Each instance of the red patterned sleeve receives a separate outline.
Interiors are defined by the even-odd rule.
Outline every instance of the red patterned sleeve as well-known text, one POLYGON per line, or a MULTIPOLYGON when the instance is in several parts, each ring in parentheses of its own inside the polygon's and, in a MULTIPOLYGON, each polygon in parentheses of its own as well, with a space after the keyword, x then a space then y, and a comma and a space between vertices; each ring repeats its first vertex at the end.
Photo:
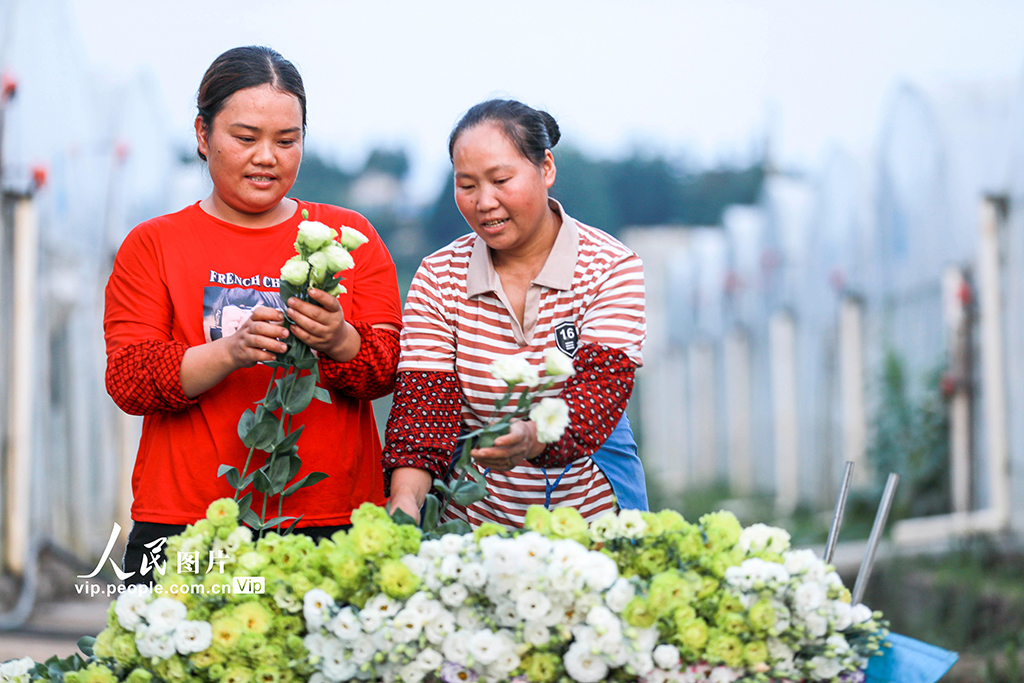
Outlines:
POLYGON ((433 478, 442 478, 446 473, 458 439, 461 416, 461 394, 456 373, 451 372, 410 371, 399 373, 395 388, 392 408, 387 422, 382 460, 385 480, 385 495, 390 495, 391 470, 402 467, 410 467, 429 471, 433 478))
POLYGON ((576 373, 568 379, 561 395, 568 405, 570 413, 570 424, 559 441, 550 445, 537 457, 530 461, 533 465, 548 468, 563 467, 576 459, 592 456, 609 437, 621 418, 633 389, 636 365, 623 351, 599 344, 591 343, 580 345, 573 362, 576 373))
POLYGON ((149 340, 122 346, 108 357, 105 379, 106 387, 115 404, 128 414, 143 415, 180 410, 196 403, 198 399, 190 399, 183 392, 180 375, 182 359, 188 346, 181 342, 173 341, 149 340))
POLYGON ((327 385, 351 397, 362 400, 373 400, 389 394, 394 390, 396 373, 399 355, 399 332, 391 329, 376 327, 364 322, 352 322, 353 327, 360 333, 361 342, 359 351, 354 358, 346 362, 337 362, 325 355, 320 357, 319 366, 323 379, 327 385))

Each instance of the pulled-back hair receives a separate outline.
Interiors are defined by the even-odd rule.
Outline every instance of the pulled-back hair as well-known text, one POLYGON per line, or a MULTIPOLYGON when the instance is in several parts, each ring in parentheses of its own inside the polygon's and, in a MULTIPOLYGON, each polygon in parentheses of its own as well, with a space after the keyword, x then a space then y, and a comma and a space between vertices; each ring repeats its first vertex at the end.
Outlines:
MULTIPOLYGON (((215 59, 204 75, 197 94, 197 108, 204 130, 210 130, 214 119, 224 106, 229 97, 239 90, 268 84, 279 91, 293 95, 298 99, 301 108, 303 135, 306 129, 306 97, 302 79, 296 67, 275 50, 262 46, 245 46, 228 50, 215 59)), ((199 157, 206 162, 206 157, 197 150, 199 157)))
POLYGON ((524 158, 539 166, 543 163, 546 151, 554 147, 560 138, 560 133, 558 125, 554 118, 547 112, 535 109, 516 100, 500 99, 492 99, 475 105, 466 112, 451 132, 448 145, 450 161, 452 160, 455 143, 462 133, 484 122, 492 122, 500 125, 507 138, 524 158))

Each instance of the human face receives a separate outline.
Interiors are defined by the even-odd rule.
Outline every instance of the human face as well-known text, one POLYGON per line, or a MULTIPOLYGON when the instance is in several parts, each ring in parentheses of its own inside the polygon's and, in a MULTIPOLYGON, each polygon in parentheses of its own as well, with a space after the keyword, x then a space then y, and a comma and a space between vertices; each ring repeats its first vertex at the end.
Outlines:
POLYGON ((500 126, 492 122, 483 122, 463 132, 456 141, 453 150, 453 163, 455 175, 455 198, 460 211, 470 227, 492 249, 513 256, 519 253, 526 254, 536 248, 550 247, 558 228, 557 220, 548 205, 548 190, 555 181, 555 165, 550 151, 546 152, 544 161, 539 167, 522 155, 508 139, 500 126))
POLYGON ((297 97, 274 88, 268 84, 239 90, 230 96, 207 130, 199 117, 195 122, 199 150, 206 158, 214 189, 202 207, 218 217, 233 223, 250 227, 265 227, 286 219, 294 211, 294 207, 284 205, 283 201, 295 181, 302 157, 302 109, 297 97))

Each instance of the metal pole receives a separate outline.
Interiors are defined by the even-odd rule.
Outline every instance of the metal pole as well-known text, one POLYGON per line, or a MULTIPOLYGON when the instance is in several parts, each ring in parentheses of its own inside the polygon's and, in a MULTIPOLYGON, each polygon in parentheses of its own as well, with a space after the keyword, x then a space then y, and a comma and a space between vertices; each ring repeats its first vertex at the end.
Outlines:
POLYGON ((852 595, 852 604, 856 605, 860 603, 874 564, 876 550, 886 523, 891 507, 899 480, 899 475, 891 472, 888 477, 879 508, 877 512, 873 527, 869 537, 867 551, 859 570, 852 595))
POLYGON ((843 519, 854 468, 854 461, 847 461, 845 464, 844 473, 837 499, 836 505, 827 540, 823 558, 826 563, 831 563, 843 519))

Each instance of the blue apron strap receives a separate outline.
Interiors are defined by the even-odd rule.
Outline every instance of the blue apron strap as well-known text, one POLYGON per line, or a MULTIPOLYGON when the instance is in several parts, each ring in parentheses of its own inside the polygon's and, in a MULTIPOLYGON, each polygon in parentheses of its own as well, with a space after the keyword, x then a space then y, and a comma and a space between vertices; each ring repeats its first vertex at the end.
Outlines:
POLYGON ((551 482, 548 476, 547 469, 544 469, 545 479, 545 508, 550 510, 550 503, 552 494, 555 487, 559 484, 566 473, 570 470, 572 463, 568 463, 565 467, 560 475, 556 478, 554 482, 551 482))

